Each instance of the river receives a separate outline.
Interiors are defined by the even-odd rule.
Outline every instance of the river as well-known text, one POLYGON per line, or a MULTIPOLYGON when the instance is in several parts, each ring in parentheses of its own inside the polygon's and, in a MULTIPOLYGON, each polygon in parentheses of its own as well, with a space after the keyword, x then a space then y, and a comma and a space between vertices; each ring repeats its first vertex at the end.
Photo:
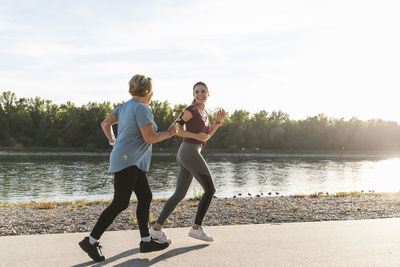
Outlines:
MULTIPOLYGON (((400 156, 342 155, 304 154, 221 154, 204 155, 213 175, 216 188, 216 196, 223 197, 231 197, 240 193, 244 196, 261 194, 265 196, 274 195, 311 194, 317 192, 331 193, 356 191, 395 192, 400 190, 400 156)), ((69 201, 81 199, 94 200, 102 199, 107 200, 112 199, 113 193, 112 175, 108 171, 108 155, 96 153, 20 153, 0 152, 0 202, 55 201, 69 201)), ((177 163, 173 154, 154 154, 148 177, 154 198, 161 198, 168 197, 174 192, 177 170, 177 163)), ((198 194, 202 191, 200 186, 195 180, 188 191, 187 198, 198 194)))

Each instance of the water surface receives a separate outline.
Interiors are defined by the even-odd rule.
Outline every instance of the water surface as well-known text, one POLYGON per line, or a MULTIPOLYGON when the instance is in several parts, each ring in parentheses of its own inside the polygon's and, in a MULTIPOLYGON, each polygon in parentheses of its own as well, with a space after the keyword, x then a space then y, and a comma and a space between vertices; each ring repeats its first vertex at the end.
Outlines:
MULTIPOLYGON (((277 157, 269 155, 264 156, 231 156, 224 154, 215 156, 205 156, 213 175, 217 191, 216 195, 221 197, 234 195, 240 193, 244 195, 253 194, 276 195, 277 191, 280 195, 301 194, 308 194, 318 192, 326 192, 330 193, 373 190, 377 192, 398 192, 400 188, 400 157, 360 157, 304 156, 291 156, 277 157)), ((113 192, 112 176, 108 171, 108 154, 59 154, 39 153, 22 155, 18 154, 4 154, 0 156, 0 202, 39 201, 44 199, 58 201, 84 199, 92 200, 97 199, 107 200, 112 198, 113 192)), ((154 198, 169 197, 175 189, 177 166, 174 154, 165 156, 154 156, 148 176, 154 198)), ((188 192, 187 198, 202 191, 200 185, 194 180, 188 192)))

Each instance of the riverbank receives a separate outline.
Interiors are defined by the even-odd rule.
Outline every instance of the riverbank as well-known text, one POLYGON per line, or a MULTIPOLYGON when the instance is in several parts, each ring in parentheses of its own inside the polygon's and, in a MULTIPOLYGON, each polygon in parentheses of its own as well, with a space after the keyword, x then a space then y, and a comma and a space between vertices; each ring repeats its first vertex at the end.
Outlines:
MULTIPOLYGON (((341 194, 332 195, 316 194, 312 195, 280 196, 269 197, 262 196, 256 197, 215 198, 212 202, 203 223, 204 226, 214 226, 248 224, 303 222, 389 218, 400 217, 400 194, 351 193, 341 194)), ((109 202, 99 201, 76 201, 72 202, 39 202, 12 204, 1 203, 0 212, 0 236, 63 233, 88 232, 92 229, 100 214, 109 202)), ((189 227, 192 223, 196 212, 198 199, 185 199, 178 206, 165 224, 165 228, 176 227, 189 227)), ((122 212, 108 229, 109 231, 138 229, 135 213, 137 204, 133 200, 128 209, 122 212)), ((154 221, 160 212, 165 203, 165 199, 152 201, 150 212, 150 221, 154 221)))
MULTIPOLYGON (((327 159, 343 158, 344 159, 378 159, 385 158, 400 157, 400 152, 394 151, 316 151, 299 151, 277 150, 270 150, 260 151, 252 150, 230 151, 210 150, 206 148, 202 154, 207 157, 222 157, 233 158, 237 157, 260 158, 304 158, 327 159)), ((65 151, 51 150, 38 150, 34 149, 24 150, 5 150, 0 149, 0 156, 8 157, 23 156, 36 156, 45 157, 60 156, 73 157, 77 156, 90 157, 108 157, 111 150, 103 151, 104 150, 94 151, 64 150, 65 151)), ((164 156, 176 156, 177 149, 170 150, 154 149, 152 155, 157 157, 164 156)))

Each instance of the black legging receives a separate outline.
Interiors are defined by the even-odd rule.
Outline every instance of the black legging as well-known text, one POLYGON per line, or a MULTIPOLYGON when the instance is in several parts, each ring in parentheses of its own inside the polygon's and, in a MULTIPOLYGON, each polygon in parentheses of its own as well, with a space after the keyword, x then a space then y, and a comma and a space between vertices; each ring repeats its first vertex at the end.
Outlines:
POLYGON ((141 237, 145 237, 149 236, 148 224, 150 203, 152 199, 152 193, 149 186, 146 173, 135 166, 131 166, 114 174, 114 197, 111 204, 103 211, 99 218, 90 235, 96 239, 100 239, 101 236, 111 224, 118 214, 127 208, 129 204, 132 191, 134 191, 138 200, 136 213, 141 237))

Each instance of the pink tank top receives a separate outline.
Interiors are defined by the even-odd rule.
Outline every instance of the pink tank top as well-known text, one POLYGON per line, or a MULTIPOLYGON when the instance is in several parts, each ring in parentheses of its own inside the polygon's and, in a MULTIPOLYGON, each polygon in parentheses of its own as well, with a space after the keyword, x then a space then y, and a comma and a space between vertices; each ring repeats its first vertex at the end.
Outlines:
MULTIPOLYGON (((208 133, 210 128, 208 115, 207 110, 205 117, 202 116, 194 105, 191 105, 184 109, 190 111, 192 114, 193 118, 186 122, 186 131, 194 133, 198 133, 202 132, 204 133, 208 133)), ((189 138, 183 138, 183 142, 193 143, 198 144, 205 144, 205 142, 202 142, 195 139, 189 138)))

